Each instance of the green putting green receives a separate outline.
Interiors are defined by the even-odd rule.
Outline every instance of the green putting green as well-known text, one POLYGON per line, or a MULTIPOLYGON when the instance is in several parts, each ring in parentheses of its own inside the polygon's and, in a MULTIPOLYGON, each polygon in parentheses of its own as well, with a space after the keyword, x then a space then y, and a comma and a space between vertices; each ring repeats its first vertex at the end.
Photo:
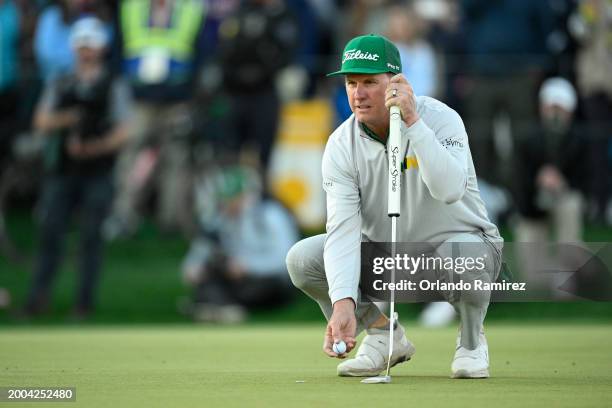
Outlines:
MULTIPOLYGON (((487 326, 491 360, 491 378, 484 380, 453 380, 449 378, 456 329, 430 330, 408 328, 409 338, 416 344, 417 352, 413 360, 393 368, 393 383, 388 385, 364 385, 356 378, 340 378, 335 375, 336 360, 324 356, 320 349, 324 325, 248 325, 232 327, 179 325, 122 327, 118 326, 29 327, 3 328, 0 332, 0 386, 76 386, 77 402, 52 405, 72 407, 251 407, 447 407, 549 407, 608 406, 612 397, 612 325, 560 324, 496 324, 487 326)), ((18 403, 17 407, 42 406, 37 403, 18 403)), ((12 405, 0 401, 0 406, 12 405)))

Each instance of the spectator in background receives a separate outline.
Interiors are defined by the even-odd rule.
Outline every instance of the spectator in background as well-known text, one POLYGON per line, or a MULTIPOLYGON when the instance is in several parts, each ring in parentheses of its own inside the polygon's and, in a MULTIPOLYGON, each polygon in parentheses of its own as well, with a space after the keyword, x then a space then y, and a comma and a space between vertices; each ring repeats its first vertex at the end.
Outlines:
MULTIPOLYGON (((386 31, 387 13, 387 7, 394 1, 390 0, 357 0, 345 4, 346 11, 343 13, 343 18, 339 19, 340 30, 337 47, 345 43, 350 39, 356 36, 362 35, 365 33, 375 33, 380 34, 386 31)), ((407 2, 394 2, 405 6, 407 2)))
POLYGON ((193 242, 182 266, 184 281, 194 287, 194 304, 190 311, 195 319, 202 321, 235 322, 244 320, 246 308, 258 306, 272 306, 281 304, 289 300, 293 291, 289 281, 284 259, 288 249, 298 240, 298 232, 292 217, 279 203, 271 199, 262 199, 262 183, 257 171, 246 167, 233 166, 211 174, 198 186, 199 216, 201 232, 193 242))
POLYGON ((420 20, 413 10, 404 6, 393 6, 388 9, 387 22, 387 36, 397 47, 399 51, 402 64, 403 73, 410 82, 416 95, 432 96, 436 96, 438 72, 436 58, 434 51, 430 44, 423 39, 422 32, 424 28, 424 21, 420 20))
POLYGON ((138 208, 143 198, 149 176, 134 176, 140 173, 147 173, 141 169, 156 166, 158 187, 157 218, 163 229, 169 232, 180 230, 189 231, 191 218, 188 205, 189 185, 189 145, 187 140, 190 124, 190 105, 201 60, 198 42, 205 14, 204 2, 200 0, 170 1, 163 0, 124 0, 120 6, 120 32, 124 73, 132 88, 135 101, 135 116, 129 143, 121 155, 117 170, 118 195, 114 204, 113 215, 105 225, 105 236, 109 239, 132 233, 137 229, 139 222, 138 208))
POLYGON ((216 52, 219 39, 219 28, 223 21, 231 15, 235 14, 241 5, 241 0, 206 0, 207 10, 205 22, 202 28, 200 41, 198 45, 203 51, 203 55, 208 55, 216 52))
MULTIPOLYGON (((554 233, 555 241, 561 243, 577 243, 582 241, 583 229, 582 195, 579 189, 581 182, 584 178, 583 169, 585 146, 584 139, 577 130, 573 121, 577 103, 576 91, 570 82, 560 77, 546 79, 539 91, 540 124, 527 138, 518 140, 516 166, 515 173, 519 182, 519 188, 516 195, 516 202, 520 217, 515 233, 515 241, 520 242, 530 242, 542 244, 549 242, 551 233, 554 233)), ((541 246, 519 246, 520 259, 526 272, 533 273, 534 265, 541 264, 543 255, 541 246)), ((534 282, 545 277, 530 276, 534 282)))
POLYGON ((0 251, 10 259, 19 260, 20 256, 10 238, 4 216, 7 212, 6 204, 13 200, 9 199, 17 192, 23 196, 35 191, 38 177, 27 177, 31 174, 39 175, 37 163, 24 161, 25 151, 37 150, 24 148, 39 145, 41 143, 24 143, 25 139, 34 142, 34 138, 24 131, 30 128, 32 107, 36 100, 39 87, 38 75, 34 67, 32 52, 33 27, 37 18, 37 6, 26 0, 0 0, 0 203, 0 251))
POLYGON ((21 36, 19 41, 20 53, 20 60, 19 78, 21 82, 22 113, 21 114, 24 125, 29 128, 31 121, 31 111, 39 95, 40 87, 40 76, 35 57, 34 42, 40 13, 46 4, 46 0, 39 0, 35 1, 25 0, 12 0, 18 6, 20 13, 20 22, 21 36))
MULTIPOLYGON (((471 88, 472 80, 466 76, 466 67, 469 56, 465 56, 467 45, 466 34, 467 28, 462 18, 460 7, 461 0, 415 0, 413 7, 415 11, 428 25, 429 42, 434 45, 439 57, 438 61, 441 66, 438 90, 441 99, 463 116, 465 112, 465 96, 471 88)), ((490 220, 495 224, 503 223, 503 218, 510 214, 511 193, 503 186, 494 185, 479 177, 478 186, 490 220)), ((454 316, 454 311, 448 308, 440 309, 441 313, 430 313, 428 309, 421 315, 422 323, 429 326, 444 325, 454 316)), ((498 124, 503 121, 498 119, 493 122, 498 124)), ((508 126, 504 130, 511 130, 508 126)))
POLYGON ((267 170, 278 127, 280 106, 279 97, 274 83, 279 72, 293 61, 295 51, 299 43, 299 26, 283 0, 247 0, 236 14, 225 20, 220 27, 220 39, 219 48, 224 88, 230 99, 230 108, 227 135, 227 148, 235 153, 249 143, 255 144, 258 153, 261 172, 265 175, 267 170))
POLYGON ((554 59, 553 67, 548 76, 561 76, 568 79, 570 82, 575 83, 575 62, 577 47, 576 39, 571 35, 570 26, 570 22, 571 16, 575 14, 577 6, 578 0, 548 0, 553 18, 553 30, 547 38, 547 45, 554 59))
POLYGON ((37 24, 34 42, 34 47, 36 59, 38 63, 40 73, 44 81, 50 80, 62 74, 68 73, 72 71, 74 66, 74 55, 69 44, 70 26, 74 20, 78 15, 78 11, 70 0, 63 0, 56 5, 48 6, 40 15, 37 24))
POLYGON ((473 147, 473 154, 477 172, 481 177, 490 182, 508 184, 510 176, 501 174, 501 170, 509 166, 500 166, 500 161, 495 148, 493 132, 494 123, 501 113, 509 118, 510 131, 513 138, 518 139, 526 137, 530 125, 536 118, 537 107, 536 101, 537 87, 544 71, 549 68, 550 60, 546 43, 548 36, 552 29, 552 16, 547 2, 528 0, 462 0, 461 5, 464 13, 466 58, 466 73, 470 80, 465 90, 466 123, 473 147))
POLYGON ((301 26, 301 38, 300 42, 304 42, 303 35, 310 36, 310 41, 317 41, 316 45, 313 47, 315 54, 311 56, 311 64, 306 65, 314 76, 311 80, 311 88, 316 92, 321 91, 322 80, 326 79, 324 74, 332 68, 330 65, 331 60, 325 57, 334 53, 336 36, 338 25, 342 17, 341 8, 339 2, 324 0, 307 0, 314 14, 317 31, 316 36, 307 32, 310 30, 309 22, 302 19, 301 26))
POLYGON ((325 46, 324 42, 327 29, 325 18, 322 14, 334 8, 333 2, 327 2, 323 4, 318 4, 311 0, 285 0, 287 7, 295 18, 299 33, 299 40, 294 51, 293 63, 290 69, 284 69, 280 74, 282 79, 287 74, 287 84, 279 83, 281 98, 283 102, 292 100, 291 96, 286 99, 283 94, 283 88, 288 89, 297 84, 299 92, 294 93, 294 99, 307 98, 312 97, 315 91, 317 77, 322 76, 322 72, 327 72, 326 67, 320 65, 321 48, 325 46))
MULTIPOLYGON (((571 19, 571 29, 579 44, 576 63, 577 83, 582 102, 584 116, 588 123, 590 136, 587 161, 589 165, 587 189, 591 203, 590 214, 593 218, 599 221, 605 221, 606 211, 610 197, 611 181, 612 118, 612 0, 582 0, 578 9, 571 19)), ((612 225, 612 207, 609 207, 608 222, 612 225)))
POLYGON ((18 97, 17 86, 18 82, 19 62, 20 15, 19 10, 13 0, 0 0, 0 172, 1 172, 5 158, 9 156, 11 147, 11 142, 17 129, 18 97))
POLYGON ((441 100, 463 115, 462 95, 465 81, 463 57, 465 53, 465 28, 461 21, 461 12, 458 0, 417 0, 414 5, 415 11, 428 23, 428 40, 434 46, 439 58, 438 62, 441 66, 437 92, 441 100))
POLYGON ((64 237, 75 209, 79 207, 81 228, 79 269, 81 278, 75 313, 77 317, 87 317, 94 309, 94 293, 102 260, 101 226, 109 208, 113 194, 112 171, 116 154, 126 140, 129 105, 129 95, 127 87, 110 75, 104 64, 104 52, 108 42, 108 35, 102 22, 94 17, 87 17, 76 22, 71 30, 70 43, 77 56, 76 71, 48 83, 35 113, 34 126, 47 137, 45 160, 48 173, 42 186, 40 247, 35 267, 32 285, 26 308, 27 313, 36 314, 44 311, 48 304, 51 284, 56 274, 63 251, 64 237))
POLYGON ((97 0, 59 0, 57 4, 49 6, 42 11, 38 19, 34 42, 34 49, 40 72, 44 82, 53 79, 60 75, 70 73, 74 70, 75 62, 75 54, 70 45, 71 24, 80 16, 84 14, 98 14, 104 6, 97 0))

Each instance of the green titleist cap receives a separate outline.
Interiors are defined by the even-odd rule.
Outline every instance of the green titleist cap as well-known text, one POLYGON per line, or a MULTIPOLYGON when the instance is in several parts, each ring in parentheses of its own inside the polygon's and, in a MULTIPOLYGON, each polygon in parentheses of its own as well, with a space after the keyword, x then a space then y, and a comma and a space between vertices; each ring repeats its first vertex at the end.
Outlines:
POLYGON ((356 37, 349 41, 346 46, 343 53, 341 69, 326 76, 334 76, 350 74, 374 74, 391 72, 389 73, 399 74, 402 70, 399 52, 395 45, 385 37, 373 34, 356 37))

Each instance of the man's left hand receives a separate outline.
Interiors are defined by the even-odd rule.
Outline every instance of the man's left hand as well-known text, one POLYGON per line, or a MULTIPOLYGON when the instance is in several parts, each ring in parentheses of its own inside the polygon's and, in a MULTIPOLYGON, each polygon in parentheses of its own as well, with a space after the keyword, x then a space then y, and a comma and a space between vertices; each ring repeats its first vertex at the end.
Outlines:
POLYGON ((84 142, 77 136, 72 136, 68 141, 67 147, 68 153, 72 158, 79 160, 85 160, 99 156, 105 153, 99 141, 84 142))
POLYGON ((556 166, 550 164, 546 164, 540 168, 536 176, 536 182, 537 186, 543 189, 550 191, 554 193, 558 193, 566 188, 566 182, 564 176, 556 166))
POLYGON ((403 74, 397 74, 391 78, 389 85, 387 86, 385 103, 387 108, 393 106, 397 106, 400 108, 402 119, 408 127, 412 126, 419 118, 416 108, 416 101, 413 89, 412 87, 403 74))

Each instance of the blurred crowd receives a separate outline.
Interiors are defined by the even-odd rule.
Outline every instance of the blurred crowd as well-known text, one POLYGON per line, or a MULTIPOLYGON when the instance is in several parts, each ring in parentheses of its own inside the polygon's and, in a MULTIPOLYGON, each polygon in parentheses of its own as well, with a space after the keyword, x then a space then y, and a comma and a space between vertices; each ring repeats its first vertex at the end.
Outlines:
POLYGON ((0 0, 0 214, 11 186, 21 188, 30 181, 33 190, 42 236, 26 310, 30 313, 42 312, 48 303, 50 286, 62 256, 63 239, 71 216, 78 209, 81 233, 80 262, 81 281, 76 313, 85 316, 93 310, 104 241, 135 235, 144 214, 152 214, 163 232, 183 234, 194 242, 182 266, 186 282, 194 288, 193 304, 231 305, 226 309, 185 307, 203 319, 239 319, 243 312, 237 305, 268 304, 289 290, 279 248, 288 248, 298 236, 289 212, 271 196, 268 173, 283 104, 317 98, 329 100, 338 124, 350 115, 342 81, 324 76, 338 67, 340 51, 350 37, 368 33, 382 33, 399 46, 404 73, 418 94, 439 98, 461 114, 466 125, 482 193, 492 219, 512 226, 516 241, 546 240, 551 231, 562 241, 581 241, 583 220, 612 224, 611 183, 612 141, 612 0, 122 0, 0 0), (237 290, 237 282, 248 282, 249 294, 237 290), (246 265, 257 253, 262 261, 246 265))

